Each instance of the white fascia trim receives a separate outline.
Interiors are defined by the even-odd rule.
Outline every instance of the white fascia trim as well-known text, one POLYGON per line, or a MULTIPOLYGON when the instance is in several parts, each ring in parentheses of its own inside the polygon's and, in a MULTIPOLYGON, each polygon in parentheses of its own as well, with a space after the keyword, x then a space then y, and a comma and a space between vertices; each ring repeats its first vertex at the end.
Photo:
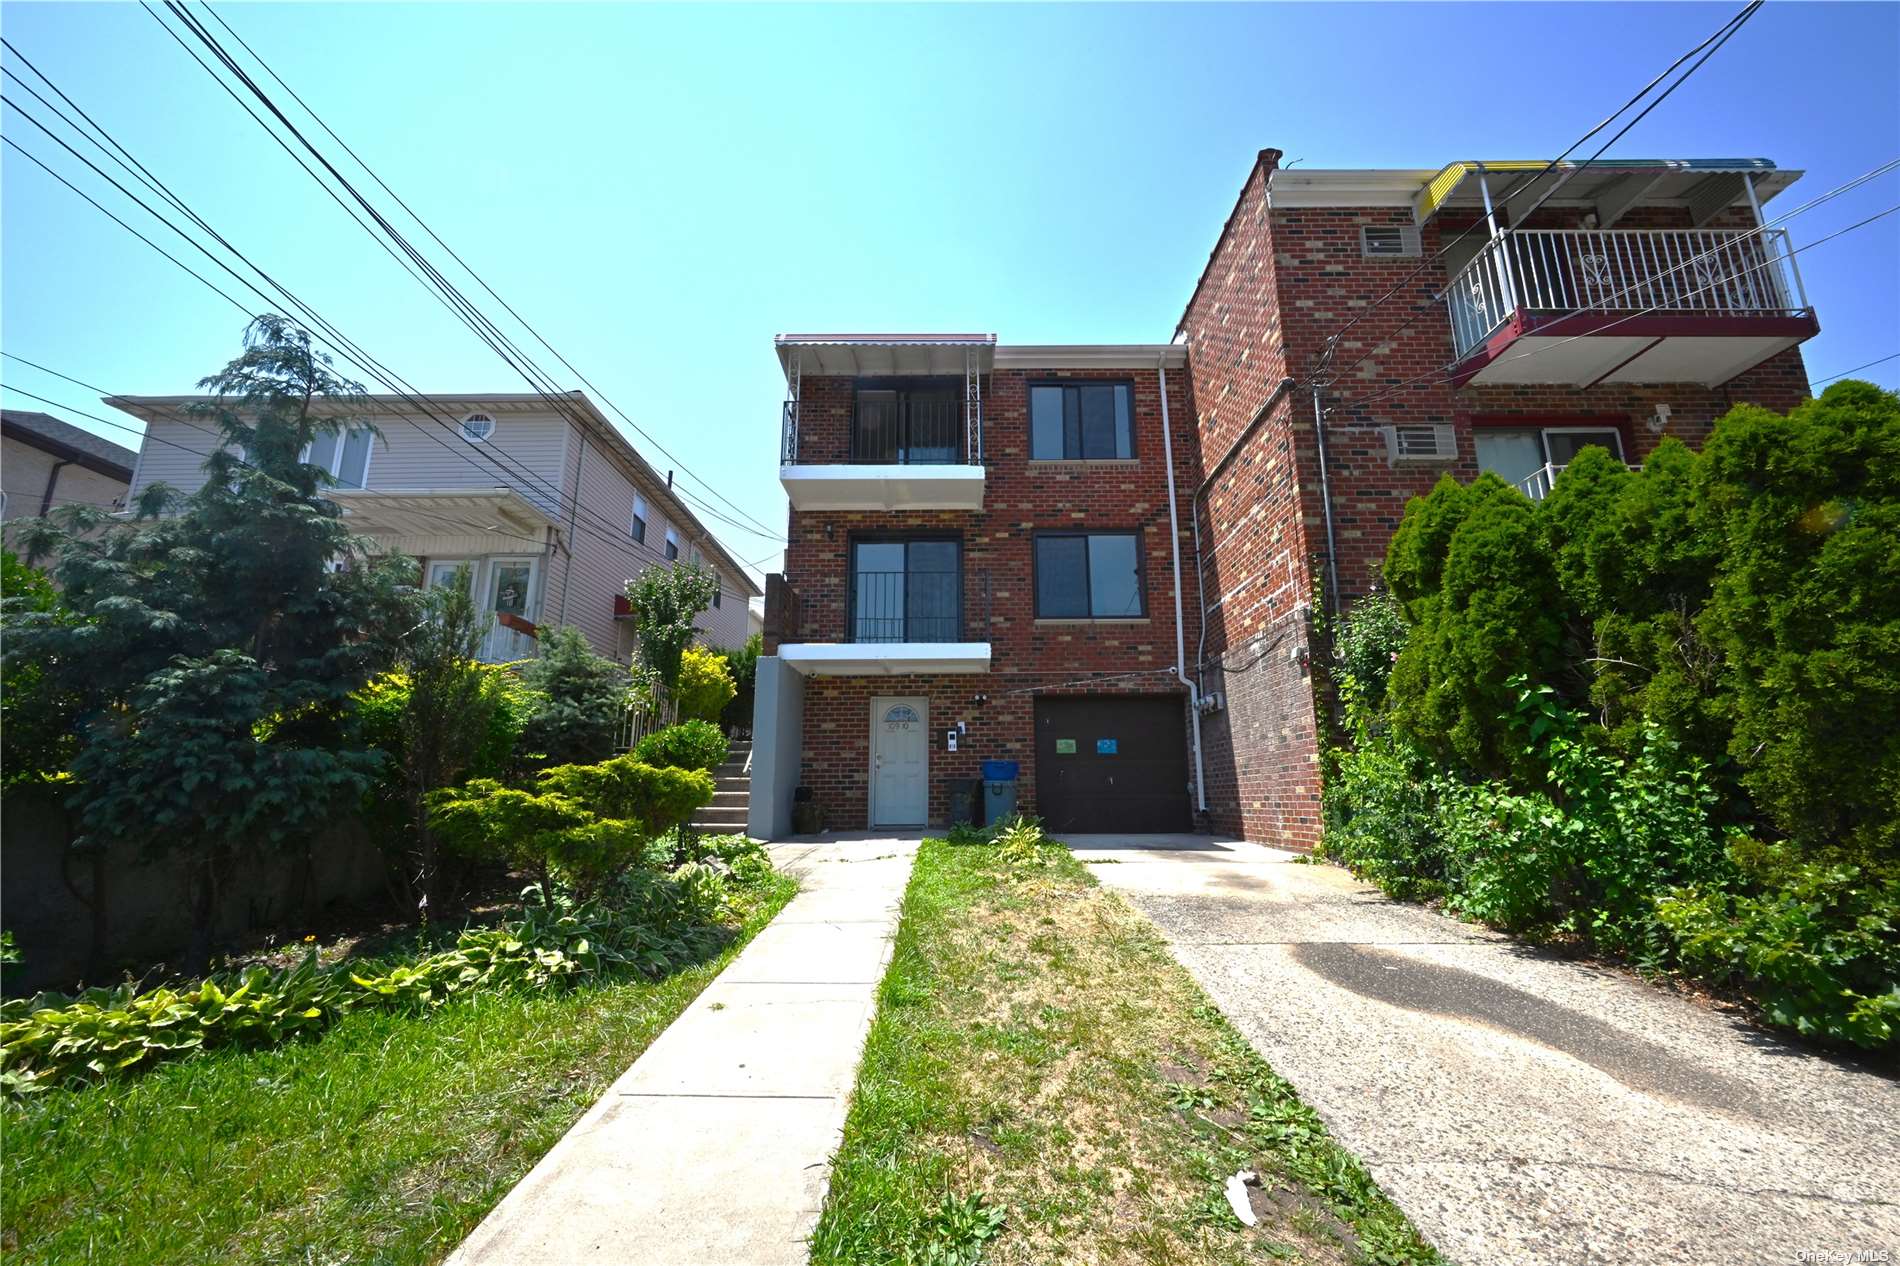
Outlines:
POLYGON ((968 643, 854 643, 782 644, 776 652, 781 661, 802 675, 902 675, 920 673, 975 673, 988 671, 992 652, 989 642, 968 643))
POLYGON ((1418 191, 1438 174, 1437 170, 1370 169, 1364 170, 1290 170, 1279 168, 1271 172, 1268 188, 1269 207, 1380 206, 1411 206, 1418 191))
POLYGON ((1130 345, 999 345, 995 352, 995 368, 1000 369, 1085 369, 1090 368, 1153 369, 1159 362, 1176 369, 1186 364, 1186 347, 1178 344, 1139 344, 1130 345))

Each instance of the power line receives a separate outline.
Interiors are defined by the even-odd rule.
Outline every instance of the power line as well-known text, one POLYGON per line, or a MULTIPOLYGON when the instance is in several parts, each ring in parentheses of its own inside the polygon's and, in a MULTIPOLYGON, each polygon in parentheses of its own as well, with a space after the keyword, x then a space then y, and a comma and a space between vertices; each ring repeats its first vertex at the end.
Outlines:
POLYGON ((1811 380, 1810 387, 1833 381, 1900 357, 1900 350, 1887 355, 1843 371, 1822 378, 1811 380))
MULTIPOLYGON (((571 402, 560 399, 551 393, 559 390, 552 378, 510 339, 420 253, 407 239, 337 168, 289 118, 257 81, 250 76, 222 46, 208 28, 198 21, 176 0, 165 0, 167 7, 228 69, 350 195, 376 223, 429 278, 438 294, 476 335, 528 382, 531 387, 558 410, 571 409, 571 402)), ((683 471, 708 488, 712 495, 728 505, 743 518, 747 519, 756 527, 770 535, 770 530, 720 493, 702 478, 694 474, 682 463, 678 463, 683 471)), ((495 295, 518 321, 567 365, 571 372, 579 373, 508 305, 495 295)), ((335 133, 288 86, 284 85, 307 113, 335 139, 335 133)), ((398 204, 441 245, 441 240, 420 217, 397 197, 398 204)), ((338 142, 372 178, 387 191, 389 187, 340 140, 338 142)), ((450 255, 493 296, 495 291, 450 249, 450 255)), ((247 44, 243 46, 268 74, 280 84, 284 82, 247 44)), ((648 439, 677 464, 677 459, 648 435, 648 439)), ((213 11, 212 16, 229 31, 229 25, 213 11)), ((617 412, 622 412, 602 394, 601 399, 617 412)), ((271 131, 256 114, 247 110, 260 125, 271 131)), ((313 178, 323 183, 308 166, 300 163, 313 178)), ((359 225, 374 236, 373 231, 358 218, 359 225)), ((628 423, 643 435, 647 434, 627 419, 628 423)), ((158 14, 146 6, 156 20, 158 14)), ((578 423, 582 421, 579 417, 569 414, 578 423)), ((588 386, 601 395, 590 381, 588 386)), ((273 138, 284 144, 273 132, 273 138)))
MULTIPOLYGON (((404 390, 399 393, 407 403, 429 417, 444 430, 453 430, 452 424, 428 406, 438 403, 419 396, 414 389, 391 370, 350 340, 306 303, 249 259, 146 169, 75 104, 73 108, 89 121, 95 129, 138 167, 140 180, 166 201, 180 209, 215 240, 320 328, 317 336, 329 344, 347 358, 367 369, 388 387, 399 383, 404 390)), ((600 531, 610 539, 618 541, 622 530, 588 508, 580 505, 577 496, 571 498, 551 482, 517 463, 504 466, 501 454, 486 448, 478 455, 509 480, 532 490, 537 486, 570 518, 569 531, 575 530, 583 513, 600 525, 600 531)), ((274 301, 249 280, 214 255, 188 233, 134 194, 55 134, 16 102, 10 99, 6 103, 126 196, 254 293, 270 307, 274 301)), ((209 286, 208 281, 114 215, 29 153, 33 161, 129 231, 181 267, 186 272, 209 286)), ((425 428, 418 427, 431 439, 477 470, 480 466, 464 445, 449 444, 425 428)), ((116 158, 95 139, 37 93, 35 97, 45 104, 78 134, 117 162, 116 158)), ((7 48, 64 100, 70 103, 71 99, 41 71, 9 44, 7 48)), ((31 91, 30 85, 14 76, 16 82, 31 91)), ((230 300, 250 317, 249 310, 230 300)), ((569 417, 556 401, 556 410, 569 417)), ((229 300, 229 294, 210 286, 229 300)), ((121 167, 131 171, 124 162, 118 162, 121 167)))
MULTIPOLYGON (((1583 162, 1557 180, 1521 215, 1513 214, 1513 224, 1527 220, 1560 189, 1598 159, 1616 142, 1686 81, 1759 9, 1763 0, 1752 0, 1705 41, 1684 53, 1629 100, 1555 158, 1536 174, 1512 184, 1498 204, 1508 210, 1510 200, 1520 190, 1549 175, 1566 156, 1581 146, 1648 94, 1654 87, 1700 51, 1701 58, 1583 162)), ((1409 274, 1366 309, 1362 309, 1346 325, 1329 337, 1322 363, 1338 340, 1476 230, 1484 220, 1476 220, 1455 238, 1419 264, 1409 274)), ((1423 304, 1387 338, 1396 336, 1431 307, 1423 304)), ((1369 357, 1384 340, 1380 340, 1334 378, 1343 376, 1369 357)))
MULTIPOLYGON (((430 287, 450 311, 518 373, 556 413, 565 417, 585 435, 589 423, 569 396, 555 394, 560 389, 488 319, 441 275, 335 167, 282 112, 201 23, 197 23, 181 6, 168 0, 166 5, 265 106, 433 281, 433 286, 416 276, 418 283, 430 287)), ((546 480, 540 480, 575 521, 584 515, 597 523, 603 531, 617 536, 624 531, 575 499, 569 499, 546 480)), ((286 144, 255 111, 245 110, 283 148, 286 144)), ((334 199, 339 198, 301 158, 298 164, 334 199)), ((387 251, 391 248, 353 212, 350 217, 387 251)), ((192 58, 230 94, 236 95, 195 53, 192 58)), ((157 12, 145 5, 156 21, 157 12)), ((175 41, 179 36, 166 26, 175 41)))
MULTIPOLYGON (((0 382, 0 388, 44 404, 200 458, 209 459, 211 451, 195 448, 134 427, 31 392, 8 383, 0 382)), ((9 352, 0 351, 1 356, 102 395, 113 394, 102 388, 9 352)), ((404 513, 462 529, 461 534, 469 535, 466 522, 437 512, 408 507, 404 513)), ((217 440, 219 448, 223 446, 223 436, 172 409, 165 409, 172 421, 217 440)), ((613 534, 606 534, 609 544, 617 547, 642 567, 660 565, 658 560, 643 559, 630 540, 623 541, 613 534)), ((543 549, 549 543, 545 540, 490 528, 478 533, 496 539, 522 541, 543 549)), ((724 596, 746 601, 750 595, 726 588, 722 582, 719 587, 724 596)), ((247 460, 232 453, 232 460, 249 469, 259 469, 247 460)))
MULTIPOLYGON (((1580 310, 1584 312, 1605 308, 1612 301, 1721 252, 1765 232, 1850 191, 1900 166, 1900 159, 1893 159, 1822 193, 1776 218, 1739 233, 1715 247, 1711 247, 1590 303, 1580 310)), ((1425 380, 1454 367, 1459 362, 1455 359, 1444 367, 1394 385, 1399 389, 1425 380)), ((1385 397, 1390 391, 1382 391, 1356 401, 1348 399, 1341 402, 1352 407, 1359 407, 1385 397)), ((1749 269, 1740 276, 1756 270, 1749 269)), ((1700 293, 1706 286, 1692 293, 1700 293)))
MULTIPOLYGON (((1552 351, 1584 338, 1597 337, 1630 321, 1659 310, 1663 305, 1658 303, 1621 317, 1598 329, 1511 356, 1500 356, 1496 363, 1513 363, 1552 351)), ((1435 379, 1448 382, 1458 362, 1454 361, 1438 369, 1398 383, 1362 399, 1341 401, 1344 406, 1358 410, 1407 388, 1435 379)), ((1788 257, 1806 251, 1900 211, 1900 204, 1896 204, 1787 253, 1788 257)), ((1761 270, 1776 262, 1770 258, 1730 276, 1717 279, 1675 298, 1688 298, 1761 270)))

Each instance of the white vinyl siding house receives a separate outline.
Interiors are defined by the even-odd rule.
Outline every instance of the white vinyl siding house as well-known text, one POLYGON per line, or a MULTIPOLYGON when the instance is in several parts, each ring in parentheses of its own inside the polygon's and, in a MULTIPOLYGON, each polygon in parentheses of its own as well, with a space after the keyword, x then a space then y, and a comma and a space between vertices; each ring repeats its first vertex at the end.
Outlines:
MULTIPOLYGON (((461 564, 469 566, 478 604, 498 614, 483 657, 502 661, 532 655, 537 628, 566 623, 581 629, 599 652, 624 661, 633 651, 633 627, 615 602, 629 579, 665 560, 663 541, 688 540, 721 579, 722 601, 699 619, 708 645, 739 646, 746 638, 745 606, 759 588, 586 397, 576 394, 571 417, 537 396, 431 396, 435 416, 420 414, 393 397, 372 397, 365 419, 377 432, 364 461, 359 446, 320 444, 330 469, 363 477, 362 489, 339 485, 332 493, 358 532, 423 562, 425 581, 442 582, 461 564), (636 494, 645 506, 644 541, 634 528, 636 494)), ((115 398, 110 403, 144 420, 148 430, 131 496, 160 481, 188 494, 203 485, 208 423, 176 412, 192 398, 115 398)))

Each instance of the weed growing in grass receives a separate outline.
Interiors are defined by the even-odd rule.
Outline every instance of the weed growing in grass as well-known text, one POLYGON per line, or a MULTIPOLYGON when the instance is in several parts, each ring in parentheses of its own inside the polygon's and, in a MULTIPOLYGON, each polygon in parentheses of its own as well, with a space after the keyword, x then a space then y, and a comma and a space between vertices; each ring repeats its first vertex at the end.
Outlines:
POLYGON ((1006 1210, 988 1204, 980 1192, 965 1197, 945 1196, 941 1204, 924 1221, 921 1228, 921 1242, 908 1247, 903 1258, 904 1266, 975 1266, 981 1259, 984 1246, 1001 1232, 1007 1220, 1006 1210))

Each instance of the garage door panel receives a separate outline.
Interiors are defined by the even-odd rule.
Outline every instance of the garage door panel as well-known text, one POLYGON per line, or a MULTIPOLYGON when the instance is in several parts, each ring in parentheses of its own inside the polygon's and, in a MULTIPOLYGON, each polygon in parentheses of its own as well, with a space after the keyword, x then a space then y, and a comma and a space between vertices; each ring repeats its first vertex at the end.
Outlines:
POLYGON ((1036 704, 1037 806, 1047 828, 1054 832, 1172 832, 1190 829, 1184 705, 1180 697, 1099 697, 1039 699, 1036 704))

